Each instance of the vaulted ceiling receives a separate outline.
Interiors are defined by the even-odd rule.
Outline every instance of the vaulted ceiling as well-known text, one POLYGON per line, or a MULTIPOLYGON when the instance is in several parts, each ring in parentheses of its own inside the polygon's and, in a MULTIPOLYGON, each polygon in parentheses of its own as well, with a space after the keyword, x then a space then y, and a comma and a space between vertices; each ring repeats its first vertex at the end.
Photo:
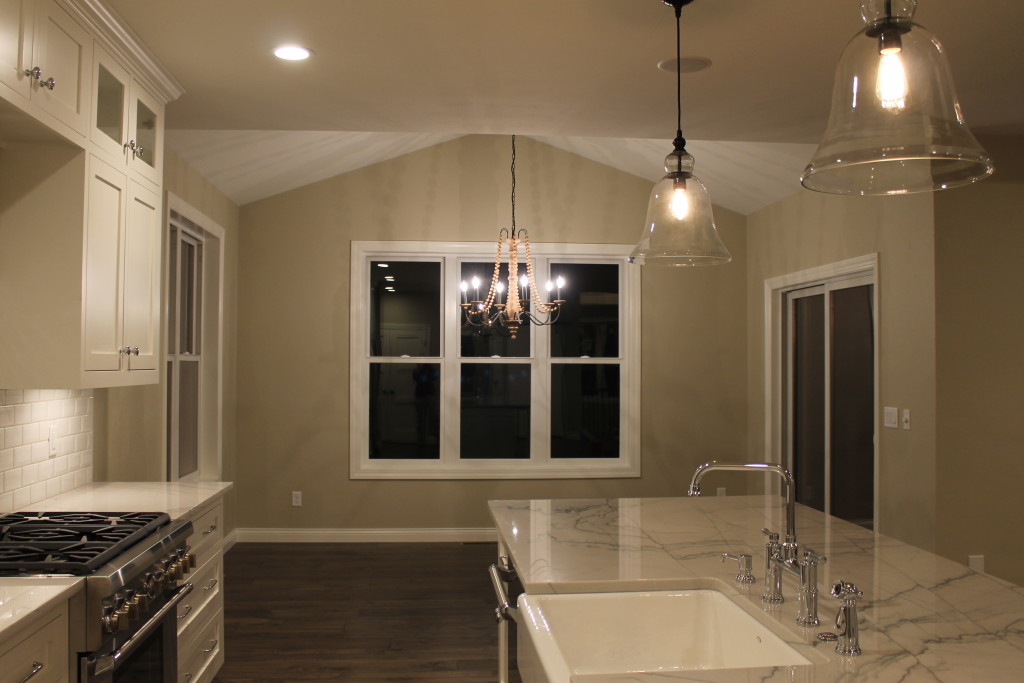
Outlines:
MULTIPOLYGON (((167 107, 168 144, 240 204, 470 133, 522 134, 655 181, 675 130, 675 78, 655 65, 674 55, 675 16, 661 0, 177 0, 106 0, 184 87, 185 94, 167 107), (316 51, 307 62, 286 63, 271 56, 273 46, 296 42, 316 51)), ((682 53, 711 59, 711 68, 683 76, 683 131, 715 203, 746 214, 800 189, 797 178, 824 130, 830 102, 833 71, 846 42, 861 28, 858 0, 698 0, 682 10, 682 53)), ((975 134, 1024 135, 1024 62, 1017 53, 1019 27, 1024 25, 1024 3, 1008 0, 920 0, 916 20, 938 36, 949 56, 965 116, 975 134)))

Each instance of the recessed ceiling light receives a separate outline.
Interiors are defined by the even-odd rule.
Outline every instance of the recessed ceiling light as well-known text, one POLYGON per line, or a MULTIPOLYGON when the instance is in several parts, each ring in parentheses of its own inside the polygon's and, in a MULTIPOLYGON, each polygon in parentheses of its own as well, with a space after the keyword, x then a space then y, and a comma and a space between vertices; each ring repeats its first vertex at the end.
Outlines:
POLYGON ((274 55, 282 60, 295 61, 299 61, 307 59, 312 55, 312 51, 304 47, 293 45, 285 45, 279 47, 274 50, 274 55))
POLYGON ((389 264, 385 263, 377 263, 377 266, 380 268, 388 268, 389 266, 389 264))
POLYGON ((711 60, 703 57, 683 57, 678 61, 674 58, 664 60, 658 63, 658 68, 669 73, 676 73, 677 69, 682 73, 691 73, 704 70, 710 67, 712 63, 711 60))

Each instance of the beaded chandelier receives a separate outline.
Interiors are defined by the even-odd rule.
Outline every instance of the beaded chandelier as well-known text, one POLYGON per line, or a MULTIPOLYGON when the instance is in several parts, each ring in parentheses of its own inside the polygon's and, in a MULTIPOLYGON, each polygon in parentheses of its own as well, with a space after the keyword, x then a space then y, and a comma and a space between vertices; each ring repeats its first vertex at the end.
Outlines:
POLYGON ((560 296, 564 281, 560 276, 555 282, 547 281, 545 296, 549 298, 553 290, 556 295, 554 300, 543 302, 538 291, 528 232, 524 229, 517 229, 515 220, 516 158, 515 136, 513 134, 511 173, 512 180, 511 203, 511 227, 499 230, 493 273, 486 296, 481 300, 479 296, 480 279, 474 276, 469 284, 465 280, 461 284, 462 299, 460 305, 463 312, 464 326, 476 328, 481 333, 499 332, 515 339, 521 324, 549 325, 555 322, 565 301, 560 296), (508 244, 508 285, 500 279, 503 249, 508 244), (519 244, 524 246, 526 274, 519 276, 519 244), (469 289, 471 285, 475 292, 474 299, 470 299, 469 289))

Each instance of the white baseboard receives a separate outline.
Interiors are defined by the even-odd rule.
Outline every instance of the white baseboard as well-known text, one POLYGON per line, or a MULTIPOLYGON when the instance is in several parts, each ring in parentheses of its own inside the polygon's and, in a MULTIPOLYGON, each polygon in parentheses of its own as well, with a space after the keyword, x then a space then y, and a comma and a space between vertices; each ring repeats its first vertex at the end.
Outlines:
POLYGON ((238 536, 237 529, 234 529, 224 536, 223 545, 223 552, 227 552, 234 545, 239 541, 238 536))
POLYGON ((404 542, 495 542, 497 538, 496 530, 492 528, 409 528, 385 529, 300 528, 237 528, 229 534, 231 544, 238 542, 314 543, 404 542))

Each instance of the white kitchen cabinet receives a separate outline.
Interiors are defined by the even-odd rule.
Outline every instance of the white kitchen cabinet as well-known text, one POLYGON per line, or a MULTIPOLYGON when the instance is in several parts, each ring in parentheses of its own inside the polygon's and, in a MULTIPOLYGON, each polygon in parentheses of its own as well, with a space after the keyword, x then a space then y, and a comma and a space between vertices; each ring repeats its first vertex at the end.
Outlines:
POLYGON ((22 683, 27 680, 33 683, 61 683, 68 680, 69 664, 69 630, 67 606, 65 604, 41 615, 25 628, 7 640, 0 642, 0 683, 22 683))
POLYGON ((191 581, 194 587, 192 593, 178 605, 178 676, 181 683, 208 683, 224 663, 223 624, 223 501, 218 499, 211 503, 192 510, 183 517, 192 520, 194 534, 189 538, 190 553, 196 557, 197 567, 182 581, 191 581))
POLYGON ((109 163, 129 168, 132 172, 159 187, 162 178, 163 132, 163 106, 118 62, 98 43, 94 48, 94 62, 92 76, 94 81, 90 135, 90 140, 109 163))
POLYGON ((159 330, 161 219, 160 198, 97 157, 90 157, 85 239, 83 310, 83 366, 86 373, 103 372, 135 373, 141 371, 152 372, 155 380, 159 330))
POLYGON ((27 99, 30 93, 30 82, 24 71, 31 68, 28 64, 31 60, 31 35, 33 6, 30 0, 0 0, 0 82, 8 87, 16 94, 27 99))
POLYGON ((29 76, 31 93, 30 98, 41 110, 48 113, 77 132, 84 135, 87 127, 90 78, 92 38, 84 28, 53 0, 36 0, 33 21, 32 57, 29 76))

